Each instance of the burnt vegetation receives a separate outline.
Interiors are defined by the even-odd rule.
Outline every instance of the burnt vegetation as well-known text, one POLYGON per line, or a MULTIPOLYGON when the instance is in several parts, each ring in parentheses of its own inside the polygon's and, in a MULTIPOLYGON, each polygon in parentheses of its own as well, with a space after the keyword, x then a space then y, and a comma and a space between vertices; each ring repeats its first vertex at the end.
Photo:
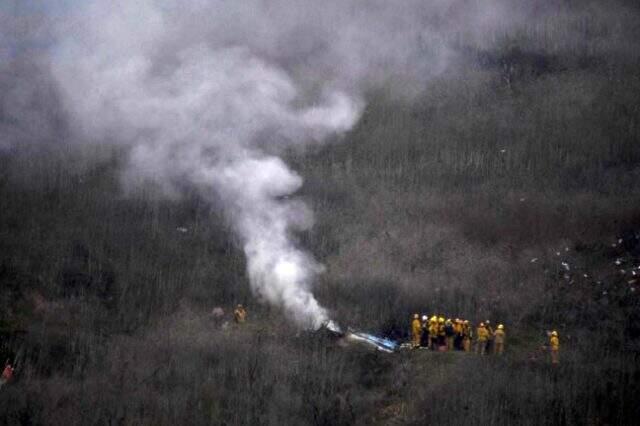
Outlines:
MULTIPOLYGON (((306 181, 299 195, 311 204, 317 217, 314 229, 297 237, 327 268, 314 292, 340 323, 401 340, 408 338, 409 318, 414 311, 505 323, 507 331, 506 355, 502 358, 415 352, 384 354, 356 346, 342 346, 328 336, 297 331, 277 309, 261 304, 252 296, 245 272, 245 258, 218 207, 209 205, 187 190, 180 199, 165 199, 153 188, 124 192, 119 176, 126 160, 123 152, 84 148, 67 142, 64 118, 49 105, 54 90, 43 77, 33 89, 34 125, 47 126, 51 138, 44 153, 31 148, 29 128, 14 128, 22 148, 0 153, 0 359, 16 360, 16 381, 0 390, 0 422, 4 424, 214 424, 536 424, 637 424, 640 418, 640 277, 640 195, 640 45, 640 14, 633 2, 621 3, 619 14, 593 14, 589 6, 565 2, 566 13, 494 37, 495 47, 477 46, 462 37, 455 44, 456 70, 431 80, 420 95, 408 100, 380 90, 369 93, 368 106, 356 128, 340 141, 307 153, 291 153, 288 160, 306 181), (541 348, 551 328, 559 329, 562 344, 561 365, 553 369, 541 348), (221 327, 239 301, 250 308, 246 327, 221 327), (217 305, 226 309, 222 322, 210 313, 217 305)), ((2 72, 2 86, 29 73, 29 64, 11 64, 2 72)), ((6 129, 15 120, 0 103, 0 120, 6 129)), ((0 94, 1 103, 16 101, 0 94)))

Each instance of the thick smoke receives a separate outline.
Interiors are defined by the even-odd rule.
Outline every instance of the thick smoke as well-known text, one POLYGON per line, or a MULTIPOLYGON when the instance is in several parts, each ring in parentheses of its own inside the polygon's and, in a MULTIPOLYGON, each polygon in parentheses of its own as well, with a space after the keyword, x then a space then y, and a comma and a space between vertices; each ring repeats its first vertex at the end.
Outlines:
POLYGON ((285 150, 321 142, 329 136, 344 133, 355 125, 363 108, 366 91, 384 84, 405 95, 414 93, 422 82, 446 69, 454 56, 448 45, 453 32, 446 25, 469 23, 464 31, 479 31, 501 20, 496 5, 475 16, 460 7, 468 2, 409 0, 394 2, 383 0, 329 0, 325 1, 287 0, 208 1, 94 0, 53 24, 55 40, 49 63, 74 133, 90 143, 119 144, 129 152, 129 165, 123 180, 126 186, 150 180, 163 188, 167 196, 177 195, 185 183, 197 186, 204 198, 220 201, 242 242, 252 288, 261 299, 281 307, 302 327, 318 327, 330 317, 312 295, 311 286, 322 267, 296 246, 291 233, 312 226, 312 214, 303 203, 290 197, 302 186, 302 179, 279 158, 285 150))
POLYGON ((360 101, 337 88, 323 87, 313 101, 297 106, 301 99, 300 90, 290 76, 274 63, 253 53, 250 46, 232 42, 217 46, 206 40, 190 40, 184 45, 174 45, 179 33, 170 30, 171 15, 147 2, 121 2, 118 6, 97 4, 79 24, 79 33, 61 43, 53 64, 54 75, 59 82, 68 108, 85 138, 117 142, 131 147, 129 175, 160 183, 169 194, 176 191, 174 184, 189 182, 197 186, 205 197, 220 199, 244 246, 252 288, 259 297, 283 308, 300 326, 319 327, 329 316, 311 294, 309 287, 320 268, 309 256, 299 250, 291 240, 291 232, 311 225, 310 214, 302 203, 282 199, 298 190, 303 181, 274 154, 289 145, 324 139, 327 135, 348 130, 358 120, 360 101))

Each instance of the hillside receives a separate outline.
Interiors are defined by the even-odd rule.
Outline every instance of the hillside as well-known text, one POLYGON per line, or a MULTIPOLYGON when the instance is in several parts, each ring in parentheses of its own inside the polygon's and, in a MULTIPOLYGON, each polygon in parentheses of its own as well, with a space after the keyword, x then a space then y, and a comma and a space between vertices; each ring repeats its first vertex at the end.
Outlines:
POLYGON ((640 12, 633 2, 619 2, 610 11, 565 1, 563 12, 496 34, 490 46, 459 33, 451 68, 422 84, 419 93, 401 93, 392 79, 367 91, 365 109, 354 128, 322 145, 303 150, 287 149, 284 159, 305 181, 295 196, 308 203, 316 218, 313 228, 295 234, 295 241, 326 267, 312 291, 340 325, 404 341, 409 338, 409 319, 414 312, 504 323, 509 337, 503 358, 417 350, 386 354, 355 345, 343 345, 320 333, 300 330, 281 310, 257 298, 251 291, 243 249, 223 208, 187 184, 179 197, 170 198, 154 185, 128 189, 122 178, 129 164, 123 145, 79 145, 58 106, 55 84, 29 59, 3 64, 0 86, 6 94, 20 76, 40 76, 32 90, 33 116, 25 124, 9 114, 12 97, 0 94, 0 122, 6 135, 11 130, 22 143, 0 151, 0 356, 17 364, 15 381, 0 390, 0 421, 4 424, 599 424, 636 424, 640 416, 640 279, 640 125, 640 12), (562 337, 562 363, 553 367, 540 349, 552 328, 562 337), (248 306, 248 324, 222 326, 238 302, 248 306), (31 143, 31 135, 45 128, 47 143, 31 143), (225 309, 223 321, 211 313, 216 306, 225 309))

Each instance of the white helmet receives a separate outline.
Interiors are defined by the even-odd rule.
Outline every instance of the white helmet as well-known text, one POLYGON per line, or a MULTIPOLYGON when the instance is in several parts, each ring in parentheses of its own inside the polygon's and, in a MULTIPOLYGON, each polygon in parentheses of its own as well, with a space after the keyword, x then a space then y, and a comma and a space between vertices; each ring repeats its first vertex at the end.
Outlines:
POLYGON ((428 316, 427 315, 423 315, 422 317, 422 321, 426 321, 428 320, 428 316))

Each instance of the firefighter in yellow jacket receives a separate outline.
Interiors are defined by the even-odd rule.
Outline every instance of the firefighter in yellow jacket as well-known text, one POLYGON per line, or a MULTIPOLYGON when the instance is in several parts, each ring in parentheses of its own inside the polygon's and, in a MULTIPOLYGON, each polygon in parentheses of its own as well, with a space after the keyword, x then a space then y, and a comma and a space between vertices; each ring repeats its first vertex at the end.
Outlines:
POLYGON ((413 314, 413 319, 411 323, 412 346, 414 348, 418 348, 420 345, 421 330, 422 330, 419 314, 413 314))
POLYGON ((494 343, 493 350, 494 354, 502 355, 504 351, 504 345, 506 337, 506 333, 505 333, 503 324, 499 324, 493 335, 494 339, 494 343))
POLYGON ((238 304, 236 308, 233 313, 235 322, 239 324, 245 323, 247 314, 247 312, 245 309, 242 304, 238 304))
POLYGON ((454 339, 454 348, 457 350, 463 350, 463 322, 461 319, 457 318, 453 322, 455 334, 454 339))
POLYGON ((429 335, 429 347, 432 351, 437 349, 438 325, 438 319, 435 315, 430 318, 429 323, 428 329, 429 335))
POLYGON ((489 333, 484 323, 480 323, 477 329, 477 338, 475 351, 477 355, 478 354, 484 355, 486 350, 489 333))
POLYGON ((472 331, 471 325, 469 321, 464 319, 463 324, 462 332, 463 334, 463 348, 465 352, 470 352, 471 347, 472 331))
POLYGON ((552 364, 559 364, 559 351, 560 343, 557 331, 556 332, 555 330, 551 332, 550 337, 549 344, 550 348, 551 360, 552 364))
POLYGON ((437 349, 442 351, 444 347, 445 348, 446 343, 445 338, 446 338, 445 327, 445 318, 443 317, 439 317, 438 320, 437 331, 438 329, 437 342, 437 349))

